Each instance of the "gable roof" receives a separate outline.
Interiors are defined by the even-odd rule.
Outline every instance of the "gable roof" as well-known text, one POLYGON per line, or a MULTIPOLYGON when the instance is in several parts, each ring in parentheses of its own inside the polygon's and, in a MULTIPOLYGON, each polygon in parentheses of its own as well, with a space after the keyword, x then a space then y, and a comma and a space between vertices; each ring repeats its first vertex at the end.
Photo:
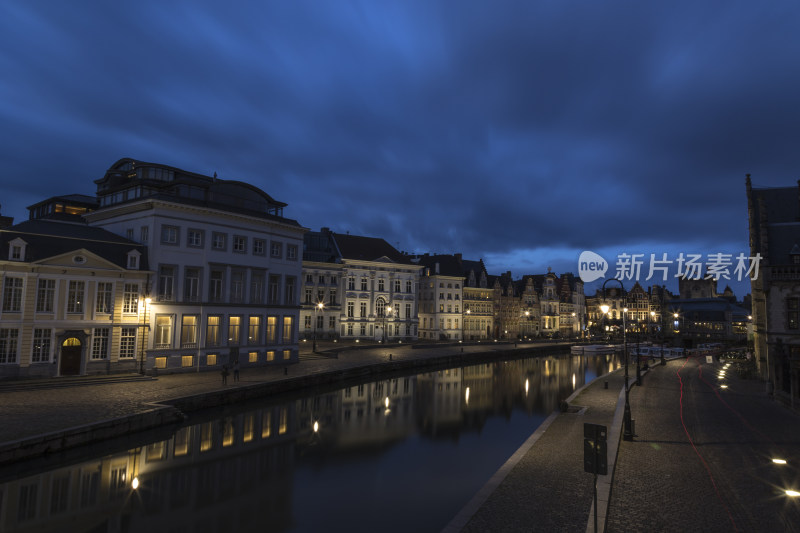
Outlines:
POLYGON ((465 273, 462 268, 461 262, 453 255, 424 255, 419 258, 419 264, 429 268, 431 275, 437 275, 436 266, 438 263, 438 275, 454 277, 465 277, 465 273))
POLYGON ((139 261, 139 270, 148 270, 147 247, 101 228, 89 226, 85 224, 65 222, 53 220, 34 220, 26 221, 5 229, 0 229, 0 260, 8 260, 9 249, 8 242, 21 237, 27 244, 24 262, 33 262, 84 249, 122 268, 127 268, 127 254, 134 249, 141 254, 139 261))
POLYGON ((408 264, 412 264, 408 257, 397 250, 382 238, 378 238, 340 234, 331 232, 331 235, 343 259, 359 260, 366 261, 379 261, 387 259, 395 263, 408 264))

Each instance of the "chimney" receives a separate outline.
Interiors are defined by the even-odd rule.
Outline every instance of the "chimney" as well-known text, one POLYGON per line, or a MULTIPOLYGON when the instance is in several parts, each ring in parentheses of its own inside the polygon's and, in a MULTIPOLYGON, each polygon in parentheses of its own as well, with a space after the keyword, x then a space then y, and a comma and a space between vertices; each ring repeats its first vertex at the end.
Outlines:
POLYGON ((2 229, 13 226, 13 217, 4 216, 0 215, 0 229, 2 229))
POLYGON ((435 265, 435 274, 437 274, 438 275, 440 271, 440 266, 439 262, 436 262, 435 265))

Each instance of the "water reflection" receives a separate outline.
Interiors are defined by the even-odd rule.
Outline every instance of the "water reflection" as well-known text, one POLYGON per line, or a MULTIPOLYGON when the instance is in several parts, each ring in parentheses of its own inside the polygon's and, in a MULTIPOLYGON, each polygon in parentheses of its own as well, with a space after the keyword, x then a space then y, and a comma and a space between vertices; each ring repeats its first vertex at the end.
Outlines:
POLYGON ((364 383, 295 400, 270 403, 181 427, 167 440, 0 484, 0 531, 122 531, 173 532, 238 530, 243 531, 309 531, 351 529, 391 531, 440 530, 552 410, 585 381, 619 366, 613 356, 584 357, 569 355, 489 363, 364 383))

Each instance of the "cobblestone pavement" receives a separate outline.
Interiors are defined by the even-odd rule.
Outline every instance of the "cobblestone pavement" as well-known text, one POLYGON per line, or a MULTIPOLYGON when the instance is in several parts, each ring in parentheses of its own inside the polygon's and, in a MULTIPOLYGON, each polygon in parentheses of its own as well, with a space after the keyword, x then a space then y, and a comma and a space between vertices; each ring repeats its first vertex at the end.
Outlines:
POLYGON ((639 387, 633 387, 630 397, 636 436, 633 442, 621 442, 612 488, 607 529, 614 532, 695 531, 730 531, 755 532, 800 531, 800 499, 786 497, 784 489, 800 490, 800 417, 767 398, 762 381, 738 379, 730 369, 724 382, 717 379, 721 363, 707 364, 696 359, 671 361, 666 367, 656 366, 639 387), (772 463, 773 456, 787 459, 788 465, 779 466, 772 463), (681 421, 681 382, 678 371, 683 382, 683 425, 681 421), (717 388, 722 383, 729 385, 727 389, 717 388), (687 435, 687 431, 697 450, 697 454, 687 435))
POLYGON ((624 379, 622 371, 618 371, 589 385, 569 405, 588 407, 584 412, 560 414, 461 530, 465 532, 512 531, 529 532, 585 531, 593 496, 592 484, 593 476, 583 471, 583 423, 601 424, 610 428, 624 379), (604 388, 604 380, 609 381, 609 389, 604 388))
MULTIPOLYGON (((0 392, 0 442, 3 443, 141 412, 152 408, 151 403, 223 389, 219 372, 206 372, 163 375, 152 381, 125 382, 28 391, 0 392)), ((391 352, 394 361, 429 358, 455 354, 461 351, 459 346, 413 349, 408 345, 392 345, 367 349, 350 349, 339 352, 338 358, 315 358, 288 365, 288 376, 284 376, 284 366, 242 369, 240 382, 234 384, 232 375, 228 377, 228 388, 279 380, 385 362, 391 352)), ((463 348, 465 352, 481 352, 513 349, 514 344, 497 344, 468 345, 463 348)), ((341 347, 332 343, 318 342, 318 350, 341 347)), ((301 357, 310 351, 310 346, 301 349, 301 357)), ((531 346, 519 344, 520 350, 531 346)))

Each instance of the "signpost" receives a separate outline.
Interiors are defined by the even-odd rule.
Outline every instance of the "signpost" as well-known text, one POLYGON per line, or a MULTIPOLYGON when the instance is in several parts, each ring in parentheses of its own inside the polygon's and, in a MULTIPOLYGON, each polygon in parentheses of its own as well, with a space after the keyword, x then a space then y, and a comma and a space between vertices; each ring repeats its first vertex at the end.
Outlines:
POLYGON ((584 423, 584 471, 593 474, 594 521, 594 531, 598 532, 597 475, 607 475, 607 427, 602 425, 588 423, 584 423))

